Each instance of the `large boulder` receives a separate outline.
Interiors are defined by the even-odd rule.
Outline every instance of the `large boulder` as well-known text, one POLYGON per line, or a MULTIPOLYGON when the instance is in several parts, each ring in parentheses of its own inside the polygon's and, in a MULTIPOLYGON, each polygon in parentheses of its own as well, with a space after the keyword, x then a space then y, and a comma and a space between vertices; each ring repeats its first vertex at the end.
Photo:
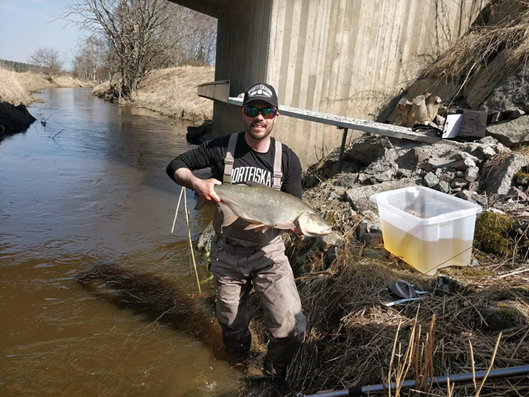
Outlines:
POLYGON ((488 161, 485 165, 482 174, 484 178, 483 186, 483 190, 490 194, 507 195, 513 183, 513 178, 521 169, 529 164, 529 157, 518 153, 512 153, 503 158, 498 158, 498 156, 488 161))
POLYGON ((4 102, 0 102, 0 127, 0 136, 3 134, 10 134, 20 132, 25 130, 36 120, 28 111, 24 105, 15 106, 11 104, 4 102))
POLYGON ((499 141, 510 148, 529 144, 529 116, 523 116, 521 117, 507 121, 489 125, 487 127, 487 134, 499 140, 499 141))

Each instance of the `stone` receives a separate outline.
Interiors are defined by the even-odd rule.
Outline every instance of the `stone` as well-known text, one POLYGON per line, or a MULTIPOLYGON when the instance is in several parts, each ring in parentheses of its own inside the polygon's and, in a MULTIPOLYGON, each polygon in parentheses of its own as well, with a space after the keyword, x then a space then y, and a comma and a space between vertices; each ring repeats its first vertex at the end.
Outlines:
POLYGON ((516 178, 516 184, 519 185, 527 185, 529 183, 529 179, 528 177, 524 175, 521 175, 516 178))
POLYGON ((495 156, 496 154, 496 152, 492 147, 488 146, 479 146, 478 150, 488 159, 489 159, 495 156))
POLYGON ((438 190, 439 190, 444 193, 449 193, 450 191, 450 186, 449 182, 445 181, 440 181, 438 185, 438 190))
POLYGON ((359 174, 357 179, 359 183, 363 184, 371 178, 371 176, 369 175, 363 174, 359 174))
POLYGON ((332 247, 333 246, 339 246, 339 247, 343 246, 345 240, 344 239, 339 233, 333 231, 330 234, 319 237, 318 236, 318 241, 321 242, 320 245, 323 250, 326 251, 332 247))
POLYGON ((458 188, 454 188, 450 191, 452 191, 452 193, 456 193, 461 191, 463 189, 460 187, 456 187, 458 188))
POLYGON ((473 182, 477 180, 479 176, 479 168, 477 167, 470 167, 465 171, 464 175, 464 179, 470 182, 473 182))
POLYGON ((448 293, 455 293, 460 289, 460 285, 457 281, 457 280, 451 277, 444 275, 439 275, 436 280, 437 288, 442 291, 448 293))
POLYGON ((470 201, 472 198, 472 193, 468 190, 463 190, 459 192, 458 191, 457 197, 458 197, 465 200, 470 201))
POLYGON ((2 125, 3 134, 11 134, 19 132, 24 131, 36 120, 28 111, 24 105, 15 106, 11 104, 4 102, 0 101, 0 125, 2 125))
POLYGON ((329 266, 333 263, 340 257, 342 253, 342 249, 338 246, 334 246, 329 249, 329 250, 325 259, 326 265, 329 266))
POLYGON ((381 229, 380 217, 372 211, 370 210, 366 210, 363 212, 364 220, 367 221, 367 230, 370 232, 376 231, 380 231, 381 229))
POLYGON ((368 245, 379 245, 383 244, 383 237, 381 232, 368 232, 370 233, 365 233, 364 237, 363 242, 368 245))
POLYGON ((503 144, 510 148, 516 147, 529 144, 529 116, 523 116, 515 119, 487 126, 487 134, 492 136, 497 139, 503 144))
POLYGON ((337 178, 337 179, 334 183, 336 186, 349 187, 349 188, 354 186, 358 180, 359 175, 357 174, 359 173, 348 173, 346 174, 341 176, 337 178))
POLYGON ((473 161, 474 162, 479 162, 479 158, 476 157, 469 153, 465 152, 462 152, 458 153, 457 157, 462 160, 469 159, 473 161))
POLYGON ((476 142, 483 145, 496 146, 498 142, 496 139, 490 136, 485 136, 476 142))
POLYGON ((430 158, 430 152, 427 150, 423 148, 419 147, 414 147, 410 152, 411 157, 410 161, 414 164, 419 164, 425 161, 430 158))
POLYGON ((463 159, 452 163, 452 167, 457 170, 461 170, 464 171, 469 168, 471 167, 475 167, 476 165, 475 161, 468 157, 467 157, 463 159))
POLYGON ((340 200, 340 196, 334 192, 330 191, 332 192, 329 192, 326 198, 328 198, 326 199, 330 201, 333 200, 340 200))
POLYGON ((429 161, 427 161, 420 164, 419 167, 420 168, 425 171, 428 172, 434 172, 436 167, 436 166, 429 161))
POLYGON ((453 188, 460 188, 466 186, 468 182, 464 179, 460 178, 457 178, 453 180, 450 185, 453 188))
POLYGON ((390 253, 384 249, 369 248, 365 248, 363 252, 363 256, 366 257, 381 260, 386 259, 389 257, 390 253))
POLYGON ((345 201, 347 201, 356 212, 358 208, 357 202, 362 201, 364 202, 369 201, 369 197, 373 194, 401 188, 410 186, 414 186, 417 184, 413 178, 411 179, 403 179, 394 181, 384 182, 379 184, 373 185, 359 186, 354 188, 348 189, 345 193, 345 201))
POLYGON ((522 306, 518 301, 501 301, 495 303, 487 308, 482 314, 486 322, 485 327, 492 331, 500 331, 511 328, 523 326, 529 324, 529 319, 526 313, 527 309, 522 306))
POLYGON ((430 172, 426 174, 423 179, 426 186, 431 187, 433 187, 439 184, 439 179, 434 173, 430 172))
POLYGON ((487 176, 483 182, 483 188, 487 193, 503 195, 507 194, 512 185, 513 178, 521 169, 529 164, 529 157, 518 153, 511 153, 506 158, 502 159, 499 163, 492 160, 490 164, 486 164, 482 173, 487 176))
POLYGON ((459 178, 463 178, 465 174, 465 172, 463 171, 456 171, 455 176, 455 177, 459 178))
POLYGON ((475 181, 474 182, 470 182, 468 185, 468 190, 473 192, 477 192, 479 189, 479 182, 475 181))
POLYGON ((367 228, 368 230, 367 223, 368 225, 367 221, 363 220, 358 224, 356 228, 356 232, 357 240, 360 241, 364 241, 365 234, 367 233, 367 228))

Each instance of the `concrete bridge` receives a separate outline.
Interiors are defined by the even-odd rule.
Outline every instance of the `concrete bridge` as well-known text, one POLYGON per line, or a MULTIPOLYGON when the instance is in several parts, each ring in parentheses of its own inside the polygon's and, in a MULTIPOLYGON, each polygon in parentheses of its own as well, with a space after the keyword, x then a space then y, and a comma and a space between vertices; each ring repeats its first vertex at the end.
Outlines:
MULTIPOLYGON (((274 85, 278 93, 280 105, 367 120, 383 120, 394 107, 400 94, 425 66, 454 44, 458 37, 465 33, 487 1, 480 0, 170 0, 178 4, 217 18, 218 30, 215 72, 215 80, 231 80, 229 96, 238 96, 250 84, 261 81, 274 85)), ((342 134, 336 127, 288 117, 281 117, 274 130, 274 135, 297 152, 304 166, 320 159, 330 150, 340 144, 342 134)), ((214 109, 214 137, 242 130, 240 108, 215 100, 214 109)))

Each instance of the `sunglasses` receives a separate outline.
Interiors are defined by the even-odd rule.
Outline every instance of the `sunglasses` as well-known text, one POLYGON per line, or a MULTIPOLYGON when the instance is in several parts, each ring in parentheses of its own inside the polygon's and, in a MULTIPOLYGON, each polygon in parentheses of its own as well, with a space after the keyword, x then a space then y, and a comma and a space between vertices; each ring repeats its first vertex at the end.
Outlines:
POLYGON ((250 107, 246 106, 243 110, 245 115, 248 117, 257 117, 259 113, 261 113, 264 119, 273 119, 276 115, 277 110, 273 107, 269 108, 262 108, 262 109, 254 107, 250 107))

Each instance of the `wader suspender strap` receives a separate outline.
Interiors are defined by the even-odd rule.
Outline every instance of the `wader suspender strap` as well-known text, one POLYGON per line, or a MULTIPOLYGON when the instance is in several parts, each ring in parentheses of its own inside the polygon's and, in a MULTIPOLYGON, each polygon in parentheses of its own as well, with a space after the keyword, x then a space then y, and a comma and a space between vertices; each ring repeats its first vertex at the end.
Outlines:
POLYGON ((224 170, 223 179, 223 183, 232 184, 232 173, 234 161, 233 155, 235 152, 237 140, 239 134, 235 133, 230 136, 228 147, 226 155, 224 162, 225 163, 224 170))
MULTIPOLYGON (((234 161, 233 153, 235 152, 237 140, 239 134, 231 134, 229 141, 225 159, 224 164, 225 162, 223 178, 223 183, 232 184, 232 173, 234 161)), ((273 183, 273 189, 280 190, 282 175, 281 169, 282 165, 282 145, 280 141, 275 140, 275 155, 274 160, 273 183)))
POLYGON ((282 167, 282 144, 276 138, 275 143, 275 152, 274 163, 273 184, 273 188, 277 190, 280 190, 281 185, 282 173, 281 171, 282 167))

